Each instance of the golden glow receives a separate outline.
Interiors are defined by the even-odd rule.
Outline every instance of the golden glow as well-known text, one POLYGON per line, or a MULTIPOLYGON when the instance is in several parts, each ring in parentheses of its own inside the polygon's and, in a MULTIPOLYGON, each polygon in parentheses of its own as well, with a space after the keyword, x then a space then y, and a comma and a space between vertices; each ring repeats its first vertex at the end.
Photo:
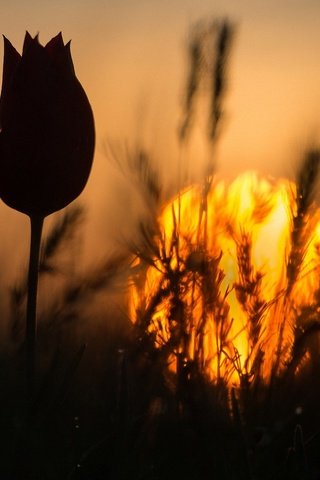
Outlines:
MULTIPOLYGON (((245 173, 228 185, 222 182, 214 182, 206 198, 198 185, 187 189, 164 207, 159 220, 159 231, 155 239, 156 250, 153 255, 154 266, 149 266, 143 285, 132 287, 130 297, 131 315, 135 322, 145 318, 157 348, 169 346, 170 352, 169 361, 171 369, 176 370, 181 359, 185 366, 195 364, 215 382, 222 378, 229 386, 258 377, 267 382, 271 374, 280 374, 291 360, 295 335, 306 328, 312 315, 299 315, 306 308, 317 309, 320 267, 319 258, 320 232, 319 211, 314 208, 305 214, 298 242, 291 238, 297 209, 295 184, 287 180, 269 180, 252 173, 245 173)), ((301 361, 309 356, 307 349, 301 361)))

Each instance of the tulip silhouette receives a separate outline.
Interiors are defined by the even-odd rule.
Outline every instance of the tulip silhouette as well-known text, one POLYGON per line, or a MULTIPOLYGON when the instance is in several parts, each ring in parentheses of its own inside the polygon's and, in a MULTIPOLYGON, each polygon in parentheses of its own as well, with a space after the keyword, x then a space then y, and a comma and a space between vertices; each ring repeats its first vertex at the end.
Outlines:
POLYGON ((29 216, 31 220, 31 237, 28 290, 26 337, 27 367, 27 389, 32 397, 34 377, 36 324, 36 303, 40 244, 43 221, 46 216, 66 206, 80 194, 85 186, 89 176, 93 159, 95 134, 93 114, 85 92, 76 77, 70 51, 70 42, 65 46, 60 32, 44 46, 39 43, 37 35, 34 39, 26 32, 22 56, 18 53, 9 41, 4 36, 4 54, 3 77, 0 106, 0 196, 7 205, 29 216))
POLYGON ((91 108, 86 95, 75 75, 70 52, 70 42, 65 47, 60 33, 44 47, 40 45, 37 36, 33 40, 27 32, 21 57, 8 40, 4 38, 4 61, 0 113, 1 138, 0 149, 0 197, 10 206, 30 216, 35 215, 45 216, 66 206, 80 194, 86 183, 91 169, 94 146, 94 123, 91 108))

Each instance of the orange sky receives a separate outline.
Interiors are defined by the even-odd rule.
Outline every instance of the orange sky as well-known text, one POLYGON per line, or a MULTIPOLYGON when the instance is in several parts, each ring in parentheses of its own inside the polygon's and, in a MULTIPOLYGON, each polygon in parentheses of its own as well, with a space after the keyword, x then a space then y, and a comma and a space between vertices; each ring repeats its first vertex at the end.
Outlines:
MULTIPOLYGON (((230 65, 229 92, 226 103, 227 127, 220 144, 217 161, 222 175, 233 176, 247 168, 255 168, 267 174, 292 175, 294 162, 309 141, 316 142, 320 134, 320 57, 318 53, 320 42, 320 2, 316 0, 270 0, 265 2, 254 0, 199 0, 95 0, 30 0, 1 0, 1 29, 20 52, 26 28, 33 35, 40 31, 40 40, 44 43, 61 30, 66 41, 72 38, 72 52, 77 75, 87 92, 95 114, 97 135, 97 145, 94 169, 84 196, 89 204, 90 239, 101 252, 109 239, 119 236, 119 217, 126 216, 128 223, 134 214, 130 199, 113 168, 108 163, 103 146, 106 141, 128 141, 140 138, 154 153, 169 174, 176 159, 176 131, 179 119, 179 108, 186 69, 184 49, 188 28, 193 22, 207 15, 227 16, 237 24, 237 34, 230 65)), ((16 232, 25 231, 26 219, 2 205, 0 209, 3 252, 11 248, 11 237, 16 232)), ((22 254, 19 247, 12 255, 18 266, 22 254)), ((21 240, 23 251, 28 240, 21 240)))

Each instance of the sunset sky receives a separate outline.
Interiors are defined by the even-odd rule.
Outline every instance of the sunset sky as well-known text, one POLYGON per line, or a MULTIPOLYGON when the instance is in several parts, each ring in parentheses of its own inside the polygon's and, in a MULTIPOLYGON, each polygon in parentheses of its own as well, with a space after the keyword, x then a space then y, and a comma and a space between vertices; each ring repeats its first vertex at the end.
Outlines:
MULTIPOLYGON (((116 236, 117 219, 127 211, 118 207, 125 188, 110 180, 118 177, 105 155, 105 142, 141 141, 150 148, 157 159, 169 172, 176 160, 176 134, 186 69, 185 48, 189 26, 203 17, 227 17, 237 25, 236 39, 231 57, 229 75, 229 89, 226 104, 226 128, 220 144, 217 160, 219 170, 223 176, 233 176, 248 168, 260 170, 265 174, 292 176, 294 163, 305 146, 320 141, 320 2, 316 0, 218 0, 214 2, 210 0, 59 0, 45 0, 1 0, 1 31, 20 52, 26 29, 32 34, 40 33, 40 41, 44 43, 61 30, 65 41, 72 39, 72 53, 77 74, 90 99, 96 119, 97 143, 95 164, 85 195, 90 206, 92 237, 116 236), (106 219, 101 223, 101 214, 106 219)), ((19 223, 18 214, 2 206, 0 214, 6 219, 6 230, 2 227, 4 244, 19 223)))

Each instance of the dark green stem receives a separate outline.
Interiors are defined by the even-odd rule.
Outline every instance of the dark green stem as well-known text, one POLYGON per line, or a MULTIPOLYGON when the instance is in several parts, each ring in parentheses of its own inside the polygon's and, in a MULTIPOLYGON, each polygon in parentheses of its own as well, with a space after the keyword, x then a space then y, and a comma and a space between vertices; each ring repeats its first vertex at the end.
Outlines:
POLYGON ((44 217, 35 215, 30 216, 31 226, 31 237, 29 262, 28 283, 27 313, 26 318, 26 379, 27 401, 31 403, 34 397, 35 369, 36 330, 36 317, 37 295, 40 249, 41 237, 44 217))

